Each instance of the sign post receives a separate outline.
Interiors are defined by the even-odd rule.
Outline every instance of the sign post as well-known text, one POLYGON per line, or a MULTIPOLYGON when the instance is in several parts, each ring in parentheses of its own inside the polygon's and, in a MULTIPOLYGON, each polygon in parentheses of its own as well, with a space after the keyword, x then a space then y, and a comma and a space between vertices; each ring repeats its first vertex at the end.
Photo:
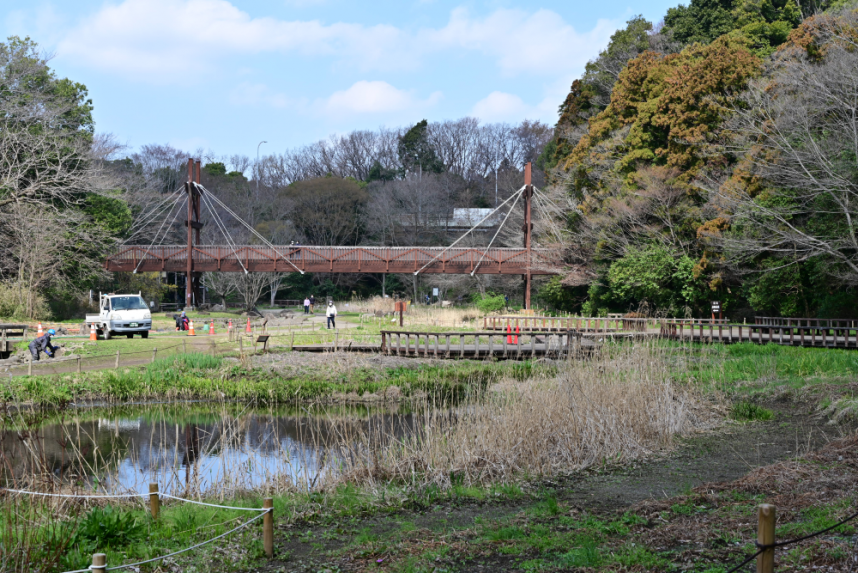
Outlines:
POLYGON ((712 318, 714 322, 716 312, 720 321, 722 318, 721 304, 720 301, 711 301, 711 306, 712 318))

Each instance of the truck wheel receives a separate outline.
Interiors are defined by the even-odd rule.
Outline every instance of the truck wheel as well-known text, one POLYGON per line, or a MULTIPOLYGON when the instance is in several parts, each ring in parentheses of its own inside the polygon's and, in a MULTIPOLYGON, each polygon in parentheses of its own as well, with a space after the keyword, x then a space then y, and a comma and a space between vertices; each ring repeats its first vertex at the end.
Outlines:
POLYGON ((128 339, 133 339, 133 333, 127 333, 126 335, 128 339))
POLYGON ((104 340, 110 340, 111 338, 111 332, 109 329, 105 329, 104 332, 104 340))
POLYGON ((149 332, 147 331, 141 333, 141 338, 146 339, 148 338, 149 332))

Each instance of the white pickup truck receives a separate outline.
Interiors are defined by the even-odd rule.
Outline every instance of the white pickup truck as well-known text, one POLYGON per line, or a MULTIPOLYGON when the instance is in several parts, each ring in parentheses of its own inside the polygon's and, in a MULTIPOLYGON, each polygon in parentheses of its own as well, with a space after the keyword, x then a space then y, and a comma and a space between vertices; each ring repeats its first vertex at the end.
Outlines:
POLYGON ((132 339, 134 334, 138 334, 143 338, 148 338, 148 334, 152 324, 151 312, 142 296, 130 294, 108 294, 100 296, 100 314, 86 314, 86 326, 87 332, 94 324, 98 334, 103 336, 105 340, 109 339, 113 336, 123 334, 132 339))

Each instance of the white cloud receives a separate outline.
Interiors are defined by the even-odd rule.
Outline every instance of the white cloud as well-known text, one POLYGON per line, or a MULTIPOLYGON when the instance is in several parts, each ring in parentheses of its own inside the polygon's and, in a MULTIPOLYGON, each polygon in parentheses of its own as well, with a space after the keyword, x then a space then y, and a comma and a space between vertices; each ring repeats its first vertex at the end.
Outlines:
POLYGON ((595 28, 587 33, 579 33, 558 14, 550 10, 541 9, 533 13, 515 9, 499 9, 483 19, 473 18, 466 8, 457 8, 452 13, 449 23, 442 30, 425 32, 431 42, 439 46, 454 46, 479 51, 496 58, 498 66, 508 76, 524 73, 541 74, 556 74, 571 70, 579 71, 587 61, 596 56, 601 47, 606 46, 611 34, 616 30, 619 22, 599 19, 595 28))
POLYGON ((324 101, 323 107, 325 111, 336 114, 364 114, 397 112, 423 109, 435 105, 442 97, 441 92, 435 92, 424 100, 418 98, 411 92, 398 89, 384 81, 358 81, 346 90, 336 92, 324 101))
POLYGON ((544 98, 536 105, 530 105, 517 95, 496 91, 476 103, 469 114, 487 122, 521 121, 523 119, 539 120, 554 124, 556 118, 556 97, 548 96, 544 98))
MULTIPOLYGON (((225 57, 258 55, 270 53, 332 58, 360 71, 410 70, 419 67, 423 59, 447 51, 476 51, 494 59, 501 71, 508 76, 523 74, 557 75, 580 70, 606 43, 618 23, 601 20, 590 32, 579 33, 558 14, 549 10, 530 11, 499 9, 482 18, 473 17, 465 8, 454 9, 445 27, 408 31, 389 25, 368 26, 350 23, 324 24, 318 21, 287 21, 269 17, 254 18, 226 0, 125 0, 118 4, 107 4, 65 35, 57 44, 57 56, 78 63, 143 80, 175 83, 218 68, 225 57)), ((302 2, 318 0, 292 0, 302 2)))
POLYGON ((399 53, 391 47, 401 41, 402 33, 393 26, 380 25, 368 27, 357 24, 339 23, 324 25, 317 21, 283 21, 268 17, 252 18, 225 0, 127 0, 117 5, 107 5, 78 27, 70 31, 58 45, 58 56, 101 69, 151 79, 173 80, 215 67, 218 58, 274 52, 293 52, 304 55, 337 56, 357 61, 360 68, 368 68, 400 65, 403 61, 389 55, 399 53))

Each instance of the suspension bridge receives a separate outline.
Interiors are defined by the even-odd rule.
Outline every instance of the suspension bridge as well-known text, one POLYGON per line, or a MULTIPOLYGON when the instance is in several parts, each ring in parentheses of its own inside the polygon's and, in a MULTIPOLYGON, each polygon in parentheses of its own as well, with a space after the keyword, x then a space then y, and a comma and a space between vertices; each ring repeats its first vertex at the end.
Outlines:
MULTIPOLYGON (((530 309, 532 276, 557 274, 562 264, 556 252, 532 247, 534 197, 542 194, 531 184, 531 163, 525 165, 524 185, 451 245, 447 247, 407 246, 403 247, 274 245, 238 216, 235 212, 200 183, 201 162, 188 159, 188 181, 160 204, 171 207, 150 245, 125 245, 106 259, 104 266, 108 271, 125 272, 174 272, 186 274, 186 306, 191 307, 200 299, 200 277, 202 272, 275 272, 429 274, 481 274, 521 275, 524 283, 524 307, 530 309), (497 247, 493 246, 502 228, 521 200, 524 210, 523 239, 522 248, 497 247), (455 246, 482 223, 504 208, 508 210, 487 248, 455 246), (258 240, 260 244, 236 244, 220 214, 231 216, 258 240), (182 245, 161 245, 178 218, 185 205, 186 211, 187 242, 182 245), (201 244, 202 208, 207 210, 212 221, 224 240, 223 244, 201 244), (166 224, 174 210, 176 215, 166 224)), ((151 223, 165 209, 156 209, 144 218, 143 224, 151 223)))

